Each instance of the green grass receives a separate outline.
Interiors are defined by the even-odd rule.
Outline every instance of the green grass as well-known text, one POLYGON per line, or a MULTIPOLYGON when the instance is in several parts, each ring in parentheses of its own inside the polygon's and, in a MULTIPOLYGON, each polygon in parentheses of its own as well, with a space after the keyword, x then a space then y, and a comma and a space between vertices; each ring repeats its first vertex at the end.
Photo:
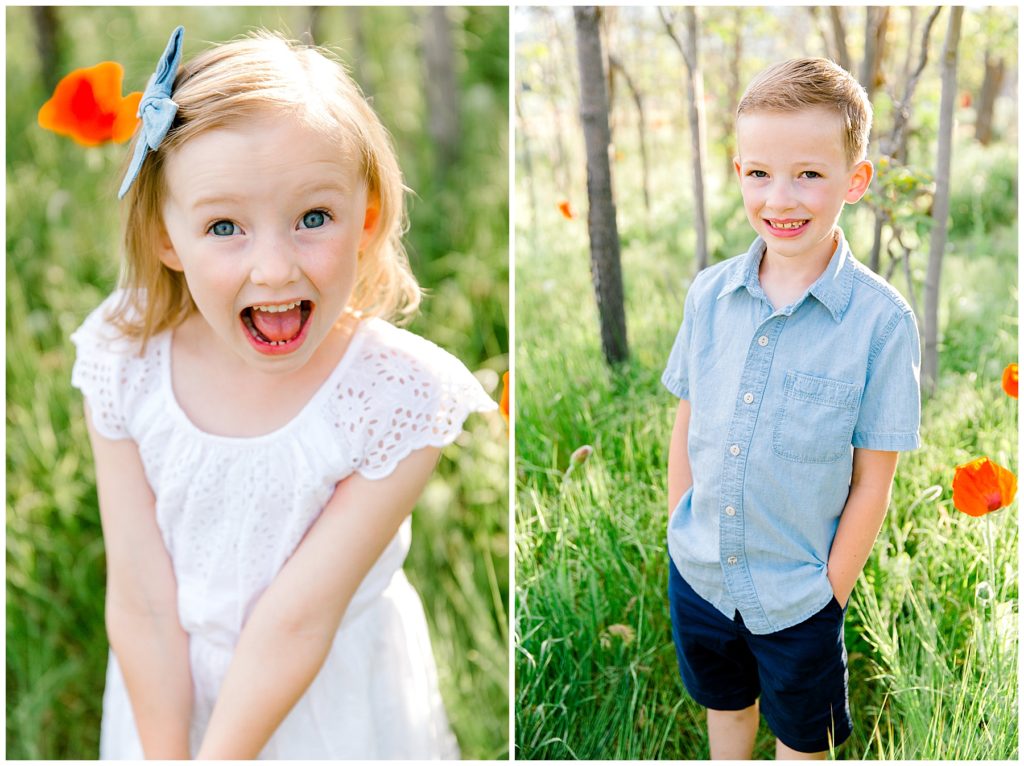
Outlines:
MULTIPOLYGON (((81 397, 69 387, 74 351, 67 337, 113 287, 117 273, 117 208, 113 202, 124 145, 87 150, 36 127, 35 113, 45 100, 28 8, 7 9, 7 683, 7 757, 11 759, 91 759, 97 756, 101 698, 107 654, 103 612, 105 566, 90 451, 81 412, 81 397)), ((392 132, 409 186, 414 190, 408 246, 414 269, 430 296, 411 328, 450 350, 476 371, 497 398, 500 375, 508 366, 507 8, 456 9, 454 13, 465 132, 460 161, 442 174, 435 171, 435 151, 424 131, 417 10, 387 8, 360 12, 363 56, 353 64, 371 80, 375 106, 392 132)), ((499 418, 474 416, 427 488, 414 516, 414 543, 406 567, 425 604, 446 708, 465 757, 483 759, 508 757, 508 715, 508 438, 499 418)), ((156 59, 137 40, 158 51, 177 22, 187 26, 186 56, 205 47, 204 40, 224 40, 261 23, 296 34, 302 25, 303 8, 192 8, 58 8, 64 26, 63 71, 114 57, 127 65, 126 90, 141 89, 156 59)), ((328 8, 323 11, 324 39, 348 52, 356 48, 352 9, 328 8)))
MULTIPOLYGON (((540 210, 532 231, 518 230, 517 283, 516 746, 517 759, 701 759, 709 757, 702 710, 688 697, 678 677, 666 602, 665 499, 667 447, 676 402, 658 381, 679 323, 692 267, 692 238, 685 201, 663 176, 661 201, 647 218, 636 196, 622 192, 636 182, 635 166, 616 164, 630 359, 614 371, 603 362, 589 276, 585 216, 568 222, 551 203, 540 210), (596 448, 591 459, 567 474, 570 453, 584 443, 596 448)), ((854 734, 834 755, 845 759, 1013 759, 1017 758, 1017 504, 980 520, 966 517, 951 507, 953 467, 982 454, 1015 471, 1018 409, 1000 388, 1001 369, 1017 355, 1016 226, 962 226, 969 234, 951 241, 944 268, 941 312, 940 385, 922 409, 922 449, 902 455, 888 516, 848 608, 846 628, 854 734)), ((732 221, 711 242, 728 255, 744 251, 752 237, 733 196, 728 195, 711 213, 718 222, 732 221)), ((871 221, 854 207, 845 214, 844 227, 857 252, 867 251, 871 221)), ((774 757, 774 739, 762 725, 755 747, 755 758, 774 757)), ((520 178, 520 209, 526 209, 525 179, 520 178)), ((917 254, 913 272, 923 274, 924 254, 917 254)))

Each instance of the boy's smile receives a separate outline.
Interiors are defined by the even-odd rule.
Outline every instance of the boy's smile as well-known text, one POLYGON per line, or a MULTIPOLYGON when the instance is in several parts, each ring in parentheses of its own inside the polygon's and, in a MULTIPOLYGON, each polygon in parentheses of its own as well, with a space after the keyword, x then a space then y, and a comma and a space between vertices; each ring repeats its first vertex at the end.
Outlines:
POLYGON ((166 235, 160 258, 170 268, 183 272, 210 339, 222 350, 230 350, 250 367, 273 373, 301 370, 323 343, 346 308, 357 280, 358 253, 373 232, 377 209, 358 173, 358 163, 348 158, 343 148, 294 119, 285 117, 257 119, 238 126, 211 129, 185 142, 165 160, 167 192, 163 212, 166 235))
POLYGON ((873 173, 871 164, 865 160, 850 164, 845 155, 841 118, 836 114, 820 106, 795 112, 775 112, 761 111, 744 114, 737 121, 738 156, 733 163, 740 181, 745 210, 750 223, 767 244, 766 259, 796 258, 825 267, 833 251, 835 227, 844 204, 858 201, 866 191, 873 173))

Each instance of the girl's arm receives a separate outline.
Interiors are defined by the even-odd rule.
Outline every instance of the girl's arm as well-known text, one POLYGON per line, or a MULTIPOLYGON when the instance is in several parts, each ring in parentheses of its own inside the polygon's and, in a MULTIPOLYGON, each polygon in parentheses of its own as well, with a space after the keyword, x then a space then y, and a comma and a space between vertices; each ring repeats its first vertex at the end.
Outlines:
POLYGON ((189 759, 189 726, 192 709, 192 692, 187 635, 180 626, 177 608, 177 590, 171 561, 156 522, 155 499, 147 481, 135 443, 130 440, 110 440, 96 433, 87 404, 86 419, 93 450, 107 565, 107 587, 105 617, 108 637, 125 681, 143 751, 147 759, 189 759))
POLYGON ((402 460, 391 475, 381 480, 369 480, 356 473, 339 483, 331 499, 296 549, 258 601, 241 634, 197 758, 253 759, 319 672, 352 595, 412 509, 434 469, 440 452, 439 448, 422 448, 402 460))
POLYGON ((845 606, 874 544, 888 508, 891 487, 898 460, 898 452, 880 451, 855 448, 850 491, 830 551, 827 567, 827 574, 838 602, 845 606))
POLYGON ((688 458, 688 429, 691 410, 689 400, 680 399, 670 443, 668 461, 668 509, 670 514, 674 511, 683 495, 693 484, 692 473, 688 458))

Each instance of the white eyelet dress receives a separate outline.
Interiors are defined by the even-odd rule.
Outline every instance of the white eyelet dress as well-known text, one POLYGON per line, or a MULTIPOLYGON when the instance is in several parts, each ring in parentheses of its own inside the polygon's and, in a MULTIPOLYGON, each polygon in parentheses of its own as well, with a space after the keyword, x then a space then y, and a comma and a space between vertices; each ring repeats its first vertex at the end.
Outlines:
MULTIPOLYGON (((386 477, 413 449, 450 444, 458 435, 468 413, 496 408, 474 377, 457 359, 428 341, 378 319, 362 319, 340 364, 298 415, 284 427, 263 436, 247 438, 218 437, 199 430, 178 406, 171 387, 170 331, 153 338, 140 357, 136 345, 119 336, 104 318, 120 296, 115 292, 71 336, 78 352, 71 380, 89 402, 97 431, 109 439, 134 439, 156 501, 157 522, 174 565, 181 625, 189 635, 194 701, 191 735, 192 755, 198 750, 243 625, 260 597, 324 507, 338 482, 355 471, 370 479, 386 477)), ((401 570, 411 539, 408 519, 355 592, 320 672, 260 753, 260 759, 426 759, 459 757, 440 697, 426 623, 419 598, 401 570)), ((140 759, 143 755, 123 677, 111 652, 104 695, 100 753, 102 759, 140 759)))

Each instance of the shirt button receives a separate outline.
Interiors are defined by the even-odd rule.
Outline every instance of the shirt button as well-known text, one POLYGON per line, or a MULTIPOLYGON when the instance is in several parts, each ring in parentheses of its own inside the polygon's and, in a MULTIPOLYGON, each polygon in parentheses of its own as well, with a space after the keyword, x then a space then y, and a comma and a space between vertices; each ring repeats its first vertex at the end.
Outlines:
POLYGON ((738 560, 736 556, 731 556, 727 558, 727 563, 731 565, 737 564, 738 560))
POLYGON ((738 456, 740 453, 740 446, 734 444, 729 447, 729 451, 732 456, 738 456))
POLYGON ((763 347, 767 345, 769 341, 768 336, 762 335, 757 340, 758 344, 763 347))
POLYGON ((726 515, 731 516, 729 517, 735 516, 736 512, 735 508, 731 506, 726 506, 725 511, 726 515))
POLYGON ((746 404, 750 404, 754 401, 754 397, 752 393, 748 392, 743 395, 743 400, 746 404))

